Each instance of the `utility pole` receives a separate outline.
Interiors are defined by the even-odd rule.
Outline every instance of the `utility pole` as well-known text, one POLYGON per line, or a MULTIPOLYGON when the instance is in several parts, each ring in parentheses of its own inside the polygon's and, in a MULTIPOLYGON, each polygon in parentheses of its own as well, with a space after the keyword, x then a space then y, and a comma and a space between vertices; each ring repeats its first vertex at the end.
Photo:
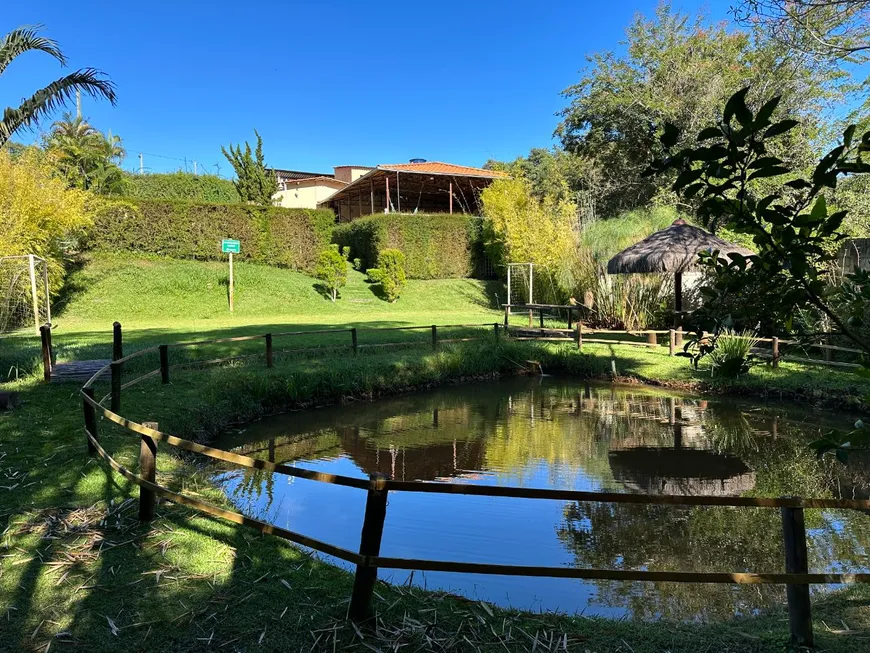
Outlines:
POLYGON ((82 118, 81 97, 81 92, 77 88, 76 93, 76 98, 77 118, 80 119, 82 118))
POLYGON ((193 161, 194 173, 195 177, 198 173, 197 170, 197 162, 195 159, 193 161))
POLYGON ((143 155, 140 151, 139 156, 139 174, 142 175, 144 174, 143 155))

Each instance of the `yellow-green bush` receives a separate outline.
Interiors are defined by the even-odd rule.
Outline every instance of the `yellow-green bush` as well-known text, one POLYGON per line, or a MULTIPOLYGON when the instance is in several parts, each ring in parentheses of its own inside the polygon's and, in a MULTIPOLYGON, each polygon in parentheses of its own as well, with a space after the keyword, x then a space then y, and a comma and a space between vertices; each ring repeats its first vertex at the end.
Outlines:
POLYGON ((85 191, 66 188, 65 182, 54 175, 51 167, 38 150, 30 149, 13 158, 8 151, 0 150, 0 256, 36 254, 48 262, 51 291, 55 292, 62 286, 64 274, 63 259, 63 244, 75 240, 91 224, 93 213, 99 200, 85 191))
POLYGON ((533 263, 547 272, 558 286, 566 293, 576 284, 574 278, 577 243, 575 228, 577 221, 577 208, 571 201, 546 198, 542 201, 533 196, 530 184, 525 178, 517 177, 496 180, 480 194, 485 219, 483 225, 483 242, 492 261, 497 265, 509 263, 533 263))

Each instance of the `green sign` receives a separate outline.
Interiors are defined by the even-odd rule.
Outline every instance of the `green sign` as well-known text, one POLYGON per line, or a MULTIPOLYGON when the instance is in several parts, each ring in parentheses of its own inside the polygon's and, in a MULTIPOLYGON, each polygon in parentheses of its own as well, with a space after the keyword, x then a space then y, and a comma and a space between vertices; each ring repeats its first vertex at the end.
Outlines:
POLYGON ((237 254, 240 253, 240 241, 231 239, 224 239, 222 242, 222 253, 233 253, 237 254))

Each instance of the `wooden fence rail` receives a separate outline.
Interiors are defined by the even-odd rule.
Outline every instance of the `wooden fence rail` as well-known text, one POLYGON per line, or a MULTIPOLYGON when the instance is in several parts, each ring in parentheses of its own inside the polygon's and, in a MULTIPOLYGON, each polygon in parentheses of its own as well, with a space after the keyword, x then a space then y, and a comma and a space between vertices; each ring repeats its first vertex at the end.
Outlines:
MULTIPOLYGON (((86 382, 81 391, 88 453, 104 460, 111 468, 140 487, 140 520, 152 520, 157 496, 340 558, 357 566, 348 614, 353 620, 365 620, 370 614, 378 568, 621 581, 756 584, 786 584, 791 640, 798 645, 813 645, 809 584, 869 583, 870 574, 808 573, 803 509, 843 509, 870 510, 870 500, 854 500, 788 497, 777 498, 651 495, 394 480, 376 474, 367 479, 330 474, 258 459, 192 442, 160 431, 155 423, 138 423, 119 414, 123 389, 159 373, 162 383, 170 382, 168 348, 262 339, 266 342, 265 365, 272 366, 274 337, 306 334, 347 332, 351 334, 350 346, 356 354, 362 346, 390 346, 415 343, 376 343, 361 345, 357 334, 375 329, 320 330, 269 334, 151 347, 123 356, 120 324, 115 327, 114 359, 86 382), (782 513, 785 572, 769 573, 741 572, 676 572, 633 570, 590 569, 395 558, 379 555, 389 492, 414 492, 565 501, 779 509, 782 513), (233 465, 368 491, 359 549, 357 553, 172 491, 157 482, 157 445, 160 440, 171 446, 233 465), (139 475, 134 473, 113 459, 100 443, 99 416, 140 437, 139 475), (122 378, 124 362, 159 351, 160 366, 124 383, 122 378), (98 402, 95 398, 93 385, 108 368, 112 370, 111 392, 98 402)), ((484 325, 446 325, 388 328, 392 331, 407 329, 431 330, 433 350, 444 342, 470 338, 439 339, 438 328, 494 328, 496 339, 500 336, 499 323, 484 325)), ((578 346, 602 339, 583 339, 586 332, 578 322, 576 332, 578 346)), ((668 333, 673 355, 675 330, 642 333, 649 334, 668 333)), ((644 342, 631 343, 646 347, 659 346, 653 337, 644 342)), ((772 338, 773 357, 777 360, 779 340, 772 338)))

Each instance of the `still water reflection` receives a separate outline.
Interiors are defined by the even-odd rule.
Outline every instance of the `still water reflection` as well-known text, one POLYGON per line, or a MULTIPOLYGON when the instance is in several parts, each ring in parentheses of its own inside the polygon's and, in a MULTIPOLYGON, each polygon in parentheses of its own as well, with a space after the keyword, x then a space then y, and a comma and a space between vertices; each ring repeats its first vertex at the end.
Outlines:
MULTIPOLYGON (((261 458, 359 478, 378 471, 398 479, 661 494, 777 496, 788 495, 867 497, 870 483, 862 465, 847 467, 814 458, 805 444, 830 429, 849 428, 850 418, 776 405, 756 405, 665 394, 645 387, 588 386, 576 380, 546 377, 457 386, 378 402, 300 412, 265 420, 220 441, 219 446, 261 458)), ((391 493, 381 555, 482 562, 632 569, 704 571, 781 571, 784 567, 778 511, 768 509, 696 508, 568 502, 487 497, 391 493)), ((382 570, 381 576, 397 583, 411 582, 513 607, 646 619, 706 620, 751 613, 784 600, 779 587, 589 581, 430 573, 382 570)), ((365 499, 363 491, 248 470, 217 471, 216 479, 242 512, 352 550, 358 546, 365 499)), ((849 511, 807 511, 811 571, 866 571, 870 524, 867 514, 849 511)))

